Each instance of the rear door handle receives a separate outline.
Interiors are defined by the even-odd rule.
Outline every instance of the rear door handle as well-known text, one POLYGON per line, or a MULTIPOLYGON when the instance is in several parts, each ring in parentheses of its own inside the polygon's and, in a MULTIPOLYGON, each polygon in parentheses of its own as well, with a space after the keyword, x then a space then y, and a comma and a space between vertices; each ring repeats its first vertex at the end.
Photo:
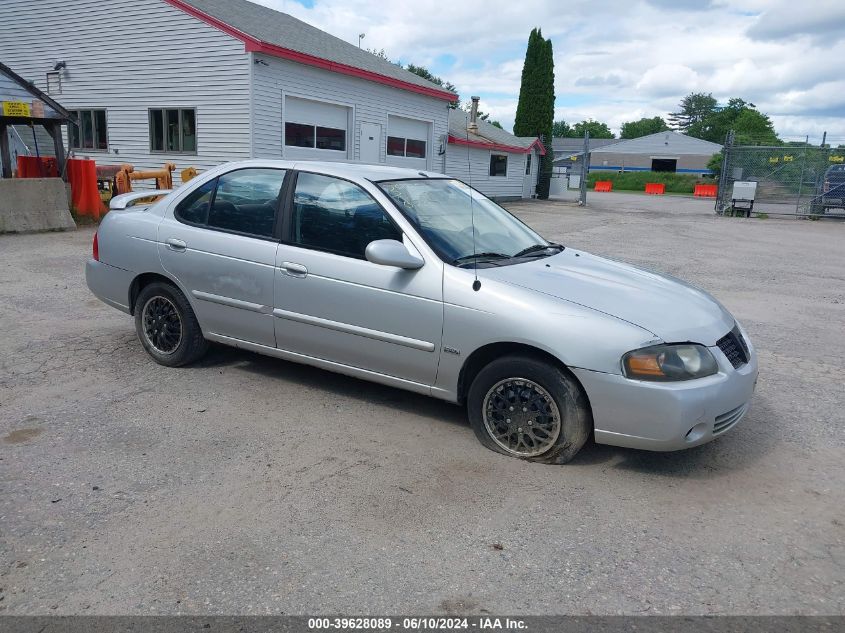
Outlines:
POLYGON ((294 277, 303 278, 307 276, 308 271, 306 266, 300 264, 289 262, 282 262, 279 268, 286 274, 294 277))
POLYGON ((173 238, 169 238, 165 240, 166 247, 170 250, 178 252, 183 252, 187 249, 187 244, 182 240, 177 239, 173 238))

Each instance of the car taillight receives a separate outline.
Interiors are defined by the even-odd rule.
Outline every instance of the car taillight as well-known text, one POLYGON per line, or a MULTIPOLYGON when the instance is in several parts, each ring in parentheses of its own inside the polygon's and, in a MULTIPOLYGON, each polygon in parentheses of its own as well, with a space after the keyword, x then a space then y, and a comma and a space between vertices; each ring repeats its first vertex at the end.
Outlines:
POLYGON ((830 181, 825 179, 823 187, 823 192, 825 193, 829 193, 830 191, 830 181))
POLYGON ((95 261, 99 261, 98 237, 98 235, 96 231, 93 238, 92 251, 92 256, 95 261))

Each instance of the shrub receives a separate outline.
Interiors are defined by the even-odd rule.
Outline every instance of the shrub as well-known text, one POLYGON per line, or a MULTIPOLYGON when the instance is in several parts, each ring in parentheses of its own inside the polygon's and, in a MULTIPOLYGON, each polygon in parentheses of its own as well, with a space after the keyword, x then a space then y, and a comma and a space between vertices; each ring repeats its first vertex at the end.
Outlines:
POLYGON ((644 191, 646 183, 664 183, 666 193, 693 194, 695 184, 712 184, 712 180, 689 174, 680 174, 664 172, 644 172, 640 171, 632 172, 595 171, 589 174, 588 183, 588 188, 592 189, 596 180, 613 181, 613 190, 634 191, 644 191))

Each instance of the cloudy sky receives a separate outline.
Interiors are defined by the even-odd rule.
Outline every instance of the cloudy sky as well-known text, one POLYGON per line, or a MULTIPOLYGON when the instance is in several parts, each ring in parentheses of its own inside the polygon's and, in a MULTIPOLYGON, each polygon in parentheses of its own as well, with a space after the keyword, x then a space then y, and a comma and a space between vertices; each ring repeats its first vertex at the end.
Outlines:
POLYGON ((574 122, 589 118, 605 121, 616 131, 624 121, 671 112, 686 93, 711 92, 721 103, 734 96, 746 99, 771 116, 780 135, 789 141, 809 136, 817 142, 826 129, 829 140, 845 143, 845 0, 502 0, 444 2, 440 0, 255 0, 291 14, 356 45, 359 33, 365 33, 364 47, 384 50, 391 59, 426 66, 435 74, 454 83, 465 101, 472 93, 482 96, 482 108, 510 130, 514 118, 527 37, 532 27, 541 26, 545 37, 552 39, 555 57, 556 118, 574 122))

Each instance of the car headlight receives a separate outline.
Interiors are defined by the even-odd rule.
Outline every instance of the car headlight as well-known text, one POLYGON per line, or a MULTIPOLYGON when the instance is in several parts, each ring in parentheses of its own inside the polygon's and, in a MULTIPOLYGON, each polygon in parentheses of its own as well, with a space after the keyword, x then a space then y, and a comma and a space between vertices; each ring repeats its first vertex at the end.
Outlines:
POLYGON ((661 344, 633 351, 623 355, 622 364, 624 375, 631 379, 655 381, 680 381, 704 377, 717 373, 718 367, 715 359, 709 349, 701 345, 693 344, 661 344))

